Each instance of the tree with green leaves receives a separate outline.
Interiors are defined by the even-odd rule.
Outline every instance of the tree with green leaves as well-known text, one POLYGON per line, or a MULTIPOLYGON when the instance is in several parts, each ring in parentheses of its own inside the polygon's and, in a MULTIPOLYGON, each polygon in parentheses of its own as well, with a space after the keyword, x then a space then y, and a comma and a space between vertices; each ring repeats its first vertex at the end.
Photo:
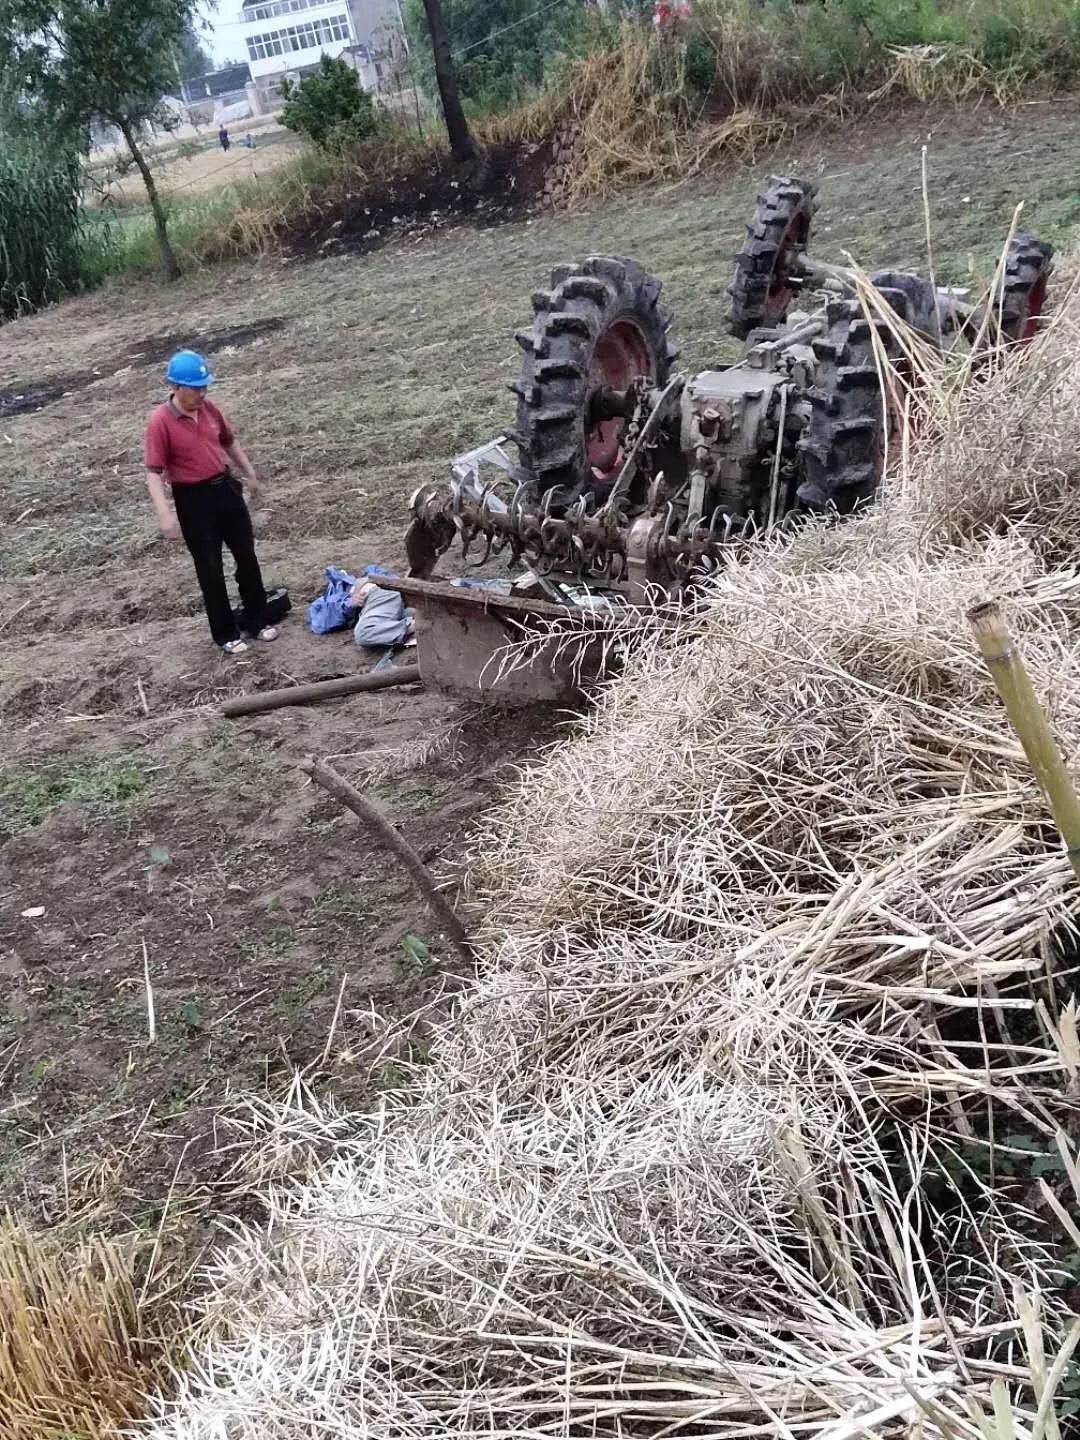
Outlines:
MULTIPOLYGON (((541 83, 552 57, 561 54, 588 25, 590 16, 580 0, 473 0, 442 0, 441 7, 447 34, 447 55, 454 68, 463 98, 476 104, 500 106, 508 105, 524 91, 541 83)), ((421 54, 426 47, 428 0, 405 0, 404 15, 406 29, 421 54)), ((420 64, 429 85, 433 75, 429 65, 420 64)))
POLYGON ((280 117, 285 127, 305 136, 322 149, 341 152, 373 135, 377 127, 377 119, 371 95, 361 86, 356 70, 343 58, 323 55, 316 70, 295 82, 286 77, 281 80, 281 93, 285 103, 280 117))
POLYGON ((179 80, 182 84, 196 80, 214 69, 213 61, 201 41, 193 25, 189 24, 177 48, 176 65, 179 80))
POLYGON ((118 129, 143 180, 154 219, 163 275, 171 281, 179 276, 179 266, 168 236, 166 212, 141 142, 144 129, 150 123, 169 125, 171 120, 161 101, 177 79, 177 55, 194 21, 196 0, 0 0, 0 109, 20 110, 26 122, 41 133, 77 134, 84 149, 88 148, 90 124, 103 122, 118 129))

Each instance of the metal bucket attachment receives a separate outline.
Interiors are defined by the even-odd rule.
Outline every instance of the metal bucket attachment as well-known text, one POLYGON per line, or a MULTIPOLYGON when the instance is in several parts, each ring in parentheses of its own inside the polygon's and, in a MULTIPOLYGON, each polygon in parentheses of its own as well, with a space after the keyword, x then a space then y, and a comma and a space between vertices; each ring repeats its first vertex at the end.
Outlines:
POLYGON ((588 633, 606 623, 604 614, 555 603, 437 581, 379 578, 379 587, 398 591, 416 614, 417 651, 422 683, 451 695, 513 707, 530 703, 573 699, 600 677, 606 648, 601 639, 588 633))

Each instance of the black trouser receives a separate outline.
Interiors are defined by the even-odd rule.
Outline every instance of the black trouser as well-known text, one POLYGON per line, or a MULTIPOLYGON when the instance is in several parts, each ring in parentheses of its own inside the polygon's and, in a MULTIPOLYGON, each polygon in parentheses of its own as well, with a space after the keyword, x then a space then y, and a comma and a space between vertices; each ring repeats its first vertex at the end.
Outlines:
POLYGON ((249 630, 254 634, 262 627, 266 601, 266 594, 256 554, 251 520, 239 481, 227 473, 202 482, 173 485, 172 490, 181 532, 193 559, 212 635, 218 646, 240 637, 224 579, 222 545, 227 546, 235 561, 235 576, 249 630))

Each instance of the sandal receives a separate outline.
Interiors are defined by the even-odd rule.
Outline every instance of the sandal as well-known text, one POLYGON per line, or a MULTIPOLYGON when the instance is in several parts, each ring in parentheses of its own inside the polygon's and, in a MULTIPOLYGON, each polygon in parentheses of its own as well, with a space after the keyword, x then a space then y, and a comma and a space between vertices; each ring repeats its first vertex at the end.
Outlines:
POLYGON ((244 639, 238 638, 225 643, 222 647, 223 652, 228 655, 236 655, 246 653, 249 647, 247 643, 244 639))
POLYGON ((257 638, 261 641, 269 642, 277 639, 279 635, 279 630, 274 626, 268 625, 260 629, 258 633, 257 638))

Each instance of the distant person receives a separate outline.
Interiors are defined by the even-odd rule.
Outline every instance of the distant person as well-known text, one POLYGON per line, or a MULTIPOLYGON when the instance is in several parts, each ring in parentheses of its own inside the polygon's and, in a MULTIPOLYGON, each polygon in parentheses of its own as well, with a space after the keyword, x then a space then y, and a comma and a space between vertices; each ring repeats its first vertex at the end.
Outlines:
POLYGON ((222 125, 219 130, 218 135, 219 143, 223 151, 227 153, 230 147, 230 137, 226 127, 222 125))
POLYGON ((249 131, 246 135, 242 143, 243 143, 244 147, 250 150, 254 150, 256 147, 255 141, 249 131))
POLYGON ((230 461, 246 482, 250 496, 260 495, 262 488, 226 417, 206 396, 213 378, 205 359, 191 350, 174 353, 166 373, 170 398, 151 413, 145 429, 144 452, 147 485, 162 534, 169 540, 183 538, 193 559, 213 640, 229 656, 245 652, 249 648, 237 625, 224 579, 223 546, 227 547, 235 560, 235 574, 248 631, 264 642, 277 639, 278 629, 264 623, 267 598, 256 553, 251 519, 240 481, 230 467, 230 461), (166 482, 171 489, 175 515, 167 500, 166 482))

